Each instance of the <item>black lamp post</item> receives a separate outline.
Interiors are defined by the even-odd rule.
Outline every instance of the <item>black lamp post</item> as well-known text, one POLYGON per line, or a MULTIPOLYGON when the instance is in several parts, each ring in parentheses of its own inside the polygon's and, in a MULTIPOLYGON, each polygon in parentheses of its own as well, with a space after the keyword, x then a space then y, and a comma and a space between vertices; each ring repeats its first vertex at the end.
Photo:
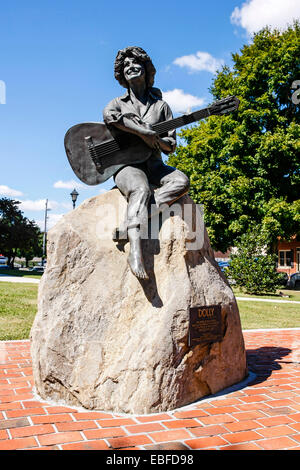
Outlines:
POLYGON ((73 205, 73 209, 75 209, 75 206, 77 198, 79 194, 76 190, 75 187, 74 189, 70 194, 72 199, 73 205))
POLYGON ((48 208, 48 199, 46 199, 45 206, 44 226, 43 239, 42 258, 42 266, 44 266, 44 262, 46 254, 46 250, 47 234, 47 226, 48 212, 52 209, 48 208))

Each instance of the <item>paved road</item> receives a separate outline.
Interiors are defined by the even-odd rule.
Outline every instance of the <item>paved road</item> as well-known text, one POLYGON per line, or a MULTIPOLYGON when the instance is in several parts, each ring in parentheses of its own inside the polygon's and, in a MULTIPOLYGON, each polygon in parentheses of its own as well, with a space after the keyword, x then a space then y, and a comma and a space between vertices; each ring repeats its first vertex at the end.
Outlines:
POLYGON ((256 301, 269 302, 286 303, 293 303, 300 304, 300 301, 285 300, 273 299, 252 298, 245 297, 236 297, 237 300, 246 301, 256 301))
POLYGON ((0 281, 4 282, 23 283, 33 283, 37 284, 39 283, 39 279, 32 278, 28 278, 13 276, 9 276, 4 274, 0 274, 0 281))

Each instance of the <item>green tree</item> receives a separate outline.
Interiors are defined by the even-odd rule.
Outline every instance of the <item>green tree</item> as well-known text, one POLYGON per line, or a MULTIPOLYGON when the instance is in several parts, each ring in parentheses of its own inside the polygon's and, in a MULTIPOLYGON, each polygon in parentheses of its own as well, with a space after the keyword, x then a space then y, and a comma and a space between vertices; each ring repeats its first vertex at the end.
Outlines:
POLYGON ((27 222, 23 229, 22 238, 22 245, 17 251, 17 256, 25 258, 26 262, 26 267, 28 267, 29 261, 36 257, 41 257, 43 253, 43 248, 42 250, 43 242, 43 236, 38 226, 33 221, 27 220, 27 222))
POLYGON ((23 216, 22 212, 18 207, 19 201, 6 198, 0 198, 0 252, 8 258, 8 264, 13 268, 16 255, 33 257, 39 255, 41 251, 40 246, 41 233, 39 228, 34 222, 23 216))
POLYGON ((223 251, 233 245, 248 228, 259 223, 269 236, 269 244, 276 242, 278 236, 288 238, 292 235, 300 233, 300 127, 299 123, 300 107, 293 104, 291 99, 293 82, 300 77, 300 24, 296 22, 283 32, 266 28, 254 35, 252 44, 244 45, 240 52, 232 55, 233 63, 232 69, 226 66, 215 76, 210 90, 213 96, 213 101, 231 95, 237 96, 240 100, 239 111, 225 116, 212 116, 196 125, 181 131, 180 135, 183 141, 174 154, 169 157, 168 163, 177 167, 189 176, 191 184, 190 194, 194 201, 204 205, 205 220, 213 248, 223 251))
POLYGON ((262 232, 257 232, 257 229, 249 231, 242 235, 241 239, 236 245, 236 252, 230 256, 230 266, 224 271, 229 278, 234 280, 237 286, 247 293, 251 294, 274 293, 280 286, 282 281, 281 274, 276 272, 276 255, 272 253, 267 253, 267 248, 268 236, 262 232))

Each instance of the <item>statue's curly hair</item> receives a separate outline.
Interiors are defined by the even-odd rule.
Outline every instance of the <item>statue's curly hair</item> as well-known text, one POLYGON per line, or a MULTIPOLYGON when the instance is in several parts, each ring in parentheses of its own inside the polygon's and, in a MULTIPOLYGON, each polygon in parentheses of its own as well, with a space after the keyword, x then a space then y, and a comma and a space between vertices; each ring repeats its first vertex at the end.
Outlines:
POLYGON ((154 78, 156 70, 150 58, 146 52, 142 48, 135 46, 130 46, 118 51, 115 61, 114 66, 114 75, 116 79, 122 87, 128 88, 128 84, 125 78, 123 73, 124 65, 124 61, 126 57, 133 57, 138 59, 144 65, 146 72, 146 84, 148 88, 152 87, 154 83, 154 78))

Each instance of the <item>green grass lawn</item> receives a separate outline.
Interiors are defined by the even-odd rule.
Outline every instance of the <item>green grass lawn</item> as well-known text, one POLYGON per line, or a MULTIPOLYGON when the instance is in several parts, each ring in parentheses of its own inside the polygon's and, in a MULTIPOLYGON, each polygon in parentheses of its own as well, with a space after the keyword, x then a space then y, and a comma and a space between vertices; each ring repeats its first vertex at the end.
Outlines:
POLYGON ((37 294, 38 286, 35 284, 23 284, 7 282, 0 282, 0 340, 5 340, 28 339, 30 331, 37 309, 37 294))
MULTIPOLYGON (((30 331, 37 309, 37 296, 38 286, 34 284, 24 284, 5 282, 0 282, 0 340, 5 340, 28 339, 30 331)), ((243 329, 276 328, 287 328, 300 327, 300 304, 275 303, 254 301, 238 301, 239 310, 243 329)), ((299 292, 294 291, 297 300, 299 292)))
POLYGON ((284 303, 282 304, 273 302, 237 301, 239 309, 242 326, 243 329, 257 329, 261 328, 265 329, 272 328, 289 328, 300 327, 300 304, 290 304, 284 303))

